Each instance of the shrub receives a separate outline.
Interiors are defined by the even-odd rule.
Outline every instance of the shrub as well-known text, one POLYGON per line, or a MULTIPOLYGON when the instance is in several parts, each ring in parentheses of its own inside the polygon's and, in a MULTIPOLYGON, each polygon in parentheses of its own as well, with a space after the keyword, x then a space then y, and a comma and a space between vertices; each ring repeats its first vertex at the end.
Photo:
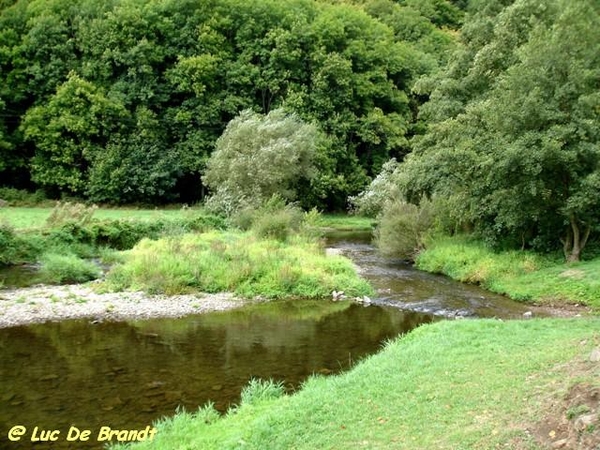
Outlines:
POLYGON ((394 179, 394 174, 399 164, 396 159, 392 158, 382 166, 381 172, 377 176, 364 191, 357 195, 349 198, 349 202, 353 213, 370 217, 375 217, 382 212, 387 202, 394 198, 398 197, 399 190, 394 179))
POLYGON ((36 206, 50 202, 49 201, 42 190, 38 190, 33 193, 26 190, 21 190, 8 187, 0 187, 0 198, 8 203, 9 206, 36 206))
POLYGON ((8 224, 0 223, 0 265, 7 265, 12 263, 16 256, 18 247, 18 242, 15 236, 14 231, 8 224))
POLYGON ((286 204, 284 199, 278 195, 274 195, 259 208, 245 208, 230 217, 230 223, 243 231, 250 230, 259 238, 270 238, 285 241, 290 235, 301 231, 309 234, 308 224, 304 226, 308 217, 313 225, 318 218, 318 213, 316 210, 308 214, 303 213, 298 207, 290 204, 286 204))
POLYGON ((282 208, 271 210, 268 208, 262 209, 256 216, 252 225, 252 230, 257 237, 261 238, 269 238, 276 239, 280 241, 285 241, 291 233, 299 231, 304 218, 302 212, 297 208, 288 205, 282 208))
POLYGON ((419 206, 400 201, 395 201, 388 204, 378 218, 379 223, 375 233, 376 243, 381 253, 388 256, 395 256, 410 259, 414 259, 416 255, 423 247, 425 234, 432 226, 434 222, 434 216, 431 202, 423 200, 419 206))
POLYGON ((40 259, 41 264, 40 275, 42 280, 47 283, 76 283, 89 281, 100 277, 101 271, 97 265, 90 261, 84 260, 72 254, 44 253, 40 259))
POLYGON ((297 186, 300 181, 312 178, 316 172, 314 161, 319 135, 317 126, 303 122, 298 116, 286 114, 282 109, 275 109, 265 116, 246 110, 228 124, 223 134, 217 141, 215 150, 208 161, 203 181, 213 192, 206 204, 210 211, 229 216, 246 208, 260 206, 275 194, 279 194, 287 202, 296 200, 297 194, 297 186))
POLYGON ((94 214, 97 209, 97 205, 88 206, 80 203, 62 202, 57 202, 57 203, 46 220, 46 226, 51 227, 55 227, 63 225, 67 223, 72 223, 84 226, 90 223, 94 214))

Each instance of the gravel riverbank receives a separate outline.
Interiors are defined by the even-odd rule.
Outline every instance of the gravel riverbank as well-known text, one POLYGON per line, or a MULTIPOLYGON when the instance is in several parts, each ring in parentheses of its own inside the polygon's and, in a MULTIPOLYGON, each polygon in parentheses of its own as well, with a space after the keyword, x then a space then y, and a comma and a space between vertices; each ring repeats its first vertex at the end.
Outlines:
POLYGON ((0 290, 0 328, 68 319, 88 318, 92 321, 143 319, 163 317, 180 317, 185 315, 224 310, 239 307, 249 302, 230 293, 177 295, 178 296, 151 295, 141 292, 95 293, 91 285, 48 286, 44 285, 27 288, 0 290))

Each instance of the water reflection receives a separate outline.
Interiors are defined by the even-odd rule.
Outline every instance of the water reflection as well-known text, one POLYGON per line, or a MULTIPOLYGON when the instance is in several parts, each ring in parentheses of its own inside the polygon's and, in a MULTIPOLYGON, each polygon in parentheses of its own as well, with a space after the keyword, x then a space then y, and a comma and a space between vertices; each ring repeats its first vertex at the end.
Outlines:
MULTIPOLYGON (((298 300, 256 305, 240 310, 181 318, 91 325, 88 321, 72 321, 2 329, 0 335, 2 401, 0 405, 0 448, 31 448, 31 441, 19 445, 6 441, 6 432, 15 424, 62 430, 63 436, 72 424, 82 429, 98 430, 101 425, 119 429, 143 428, 162 415, 172 415, 180 404, 191 411, 211 400, 221 412, 238 401, 241 389, 251 377, 283 379, 288 389, 293 389, 313 373, 334 373, 347 368, 361 358, 378 350, 383 341, 431 320, 432 316, 382 307, 363 307, 356 304, 298 300)), ((67 442, 60 440, 54 444, 34 448, 70 448, 67 442)), ((96 442, 90 442, 88 447, 102 447, 96 442)))

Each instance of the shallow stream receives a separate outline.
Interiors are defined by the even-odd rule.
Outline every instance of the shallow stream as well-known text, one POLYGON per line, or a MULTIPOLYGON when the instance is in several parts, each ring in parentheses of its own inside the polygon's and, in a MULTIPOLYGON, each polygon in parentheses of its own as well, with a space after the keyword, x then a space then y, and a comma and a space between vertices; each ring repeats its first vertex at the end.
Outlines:
POLYGON ((291 392, 312 374, 328 375, 347 369, 364 357, 378 351, 386 340, 440 317, 460 316, 513 317, 523 313, 522 307, 499 296, 437 276, 416 271, 407 263, 379 257, 365 235, 342 234, 330 237, 329 246, 354 260, 361 272, 379 291, 371 307, 365 307, 356 303, 300 300, 250 305, 241 309, 182 318, 94 324, 81 320, 0 329, 0 383, 0 448, 103 448, 94 438, 102 425, 117 429, 142 429, 160 417, 173 414, 178 407, 193 410, 212 401, 218 410, 225 411, 239 401, 241 390, 252 377, 280 380, 291 392), (62 431, 57 442, 32 446, 31 434, 36 425, 40 429, 62 431), (92 440, 74 446, 63 438, 71 426, 92 430, 92 440), (28 430, 20 442, 8 442, 7 433, 13 425, 24 425, 28 430))

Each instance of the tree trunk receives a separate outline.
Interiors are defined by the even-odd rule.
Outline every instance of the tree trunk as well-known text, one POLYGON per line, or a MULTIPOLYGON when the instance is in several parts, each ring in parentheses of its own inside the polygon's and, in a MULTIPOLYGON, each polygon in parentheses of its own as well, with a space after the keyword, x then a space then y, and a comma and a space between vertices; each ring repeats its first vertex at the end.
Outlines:
POLYGON ((578 221, 574 214, 569 215, 570 225, 567 230, 567 234, 564 240, 561 240, 563 244, 563 250, 565 258, 568 263, 576 262, 580 261, 581 253, 585 246, 589 237, 591 230, 591 226, 587 225, 582 235, 578 221))

